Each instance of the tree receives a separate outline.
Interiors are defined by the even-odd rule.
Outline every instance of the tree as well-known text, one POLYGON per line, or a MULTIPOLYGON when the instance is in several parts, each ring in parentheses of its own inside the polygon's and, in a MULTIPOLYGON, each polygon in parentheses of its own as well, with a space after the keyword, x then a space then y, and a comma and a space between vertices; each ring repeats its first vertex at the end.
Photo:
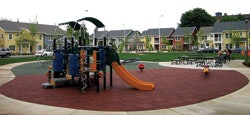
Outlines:
POLYGON ((151 44, 150 43, 150 38, 151 37, 147 36, 146 37, 145 45, 147 50, 149 51, 153 50, 153 48, 151 44))
POLYGON ((231 31, 230 34, 231 35, 230 38, 231 44, 236 46, 240 41, 241 40, 240 37, 240 33, 235 31, 231 31))
MULTIPOLYGON (((19 38, 16 39, 16 42, 18 46, 19 46, 24 43, 28 43, 29 45, 29 52, 32 52, 34 45, 37 43, 35 39, 37 37, 35 37, 37 33, 38 29, 38 26, 35 20, 34 22, 28 25, 28 29, 26 28, 27 29, 22 29, 21 33, 20 34, 19 38)), ((26 45, 28 44, 23 44, 26 45)))
POLYGON ((225 15, 221 17, 220 22, 224 22, 233 21, 244 21, 244 15, 239 14, 237 15, 232 15, 228 16, 230 15, 225 15))
POLYGON ((121 53, 122 53, 122 51, 124 47, 125 41, 123 41, 119 43, 118 48, 118 52, 121 53))
MULTIPOLYGON (((86 45, 89 45, 90 43, 89 32, 88 34, 87 29, 85 25, 84 25, 81 30, 80 33, 81 33, 81 37, 85 40, 86 45)), ((79 31, 78 30, 78 32, 79 32, 79 31)), ((80 35, 80 34, 79 33, 79 35, 80 35)), ((77 38, 78 40, 78 37, 77 38)))
POLYGON ((77 31, 79 30, 75 31, 71 26, 67 26, 67 28, 66 35, 69 36, 74 36, 75 38, 75 39, 79 40, 79 36, 83 36, 82 37, 83 40, 84 38, 86 45, 89 45, 90 41, 89 40, 89 32, 88 34, 87 29, 84 25, 81 30, 77 31))
POLYGON ((199 31, 199 29, 200 27, 205 26, 212 26, 216 20, 215 18, 210 15, 204 10, 200 8, 193 8, 195 9, 186 12, 182 14, 180 21, 181 23, 177 25, 180 27, 187 27, 196 26, 199 31))
POLYGON ((190 47, 194 45, 195 41, 194 37, 192 36, 188 30, 185 30, 185 34, 183 38, 185 43, 189 44, 188 45, 187 48, 189 52, 191 49, 190 47))
POLYGON ((162 45, 166 45, 166 47, 169 43, 169 41, 168 41, 166 36, 163 36, 161 42, 162 45))
POLYGON ((31 40, 29 40, 30 42, 30 46, 31 44, 30 48, 30 52, 32 52, 33 49, 32 49, 36 42, 34 41, 36 41, 35 38, 36 35, 38 30, 38 26, 36 22, 34 22, 29 25, 29 29, 31 37, 31 40))
POLYGON ((196 44, 201 46, 200 49, 202 46, 201 45, 202 43, 205 47, 204 43, 205 45, 205 42, 203 38, 204 34, 204 30, 202 30, 200 29, 197 33, 198 40, 197 38, 197 40, 198 44, 196 44))
POLYGON ((163 36, 161 42, 162 44, 166 44, 167 46, 168 42, 167 37, 165 36, 163 36))
MULTIPOLYGON (((23 29, 20 34, 20 36, 16 39, 16 43, 18 46, 23 45, 27 45, 28 42, 30 44, 30 48, 33 47, 33 46, 36 42, 36 40, 35 40, 33 35, 31 34, 29 30, 25 29, 23 29), (23 44, 24 43, 26 44, 23 44)), ((31 52, 31 49, 30 50, 31 52)))
POLYGON ((5 17, 6 18, 1 18, 0 21, 12 21, 12 19, 8 19, 5 17))

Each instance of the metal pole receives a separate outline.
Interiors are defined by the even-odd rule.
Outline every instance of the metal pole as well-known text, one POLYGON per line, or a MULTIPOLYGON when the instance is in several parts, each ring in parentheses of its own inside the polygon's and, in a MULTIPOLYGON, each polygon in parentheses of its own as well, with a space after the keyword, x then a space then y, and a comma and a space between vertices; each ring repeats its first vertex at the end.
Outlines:
POLYGON ((162 14, 159 19, 159 41, 158 54, 160 51, 160 45, 161 47, 160 43, 161 39, 161 36, 160 31, 161 33, 160 28, 160 23, 161 19, 163 16, 162 14))
POLYGON ((136 54, 138 50, 137 49, 137 42, 138 32, 136 32, 136 45, 135 43, 136 47, 136 54))
POLYGON ((125 34, 125 24, 123 24, 124 28, 124 33, 123 31, 124 37, 124 51, 126 51, 126 47, 125 34))
POLYGON ((245 17, 246 29, 246 58, 245 62, 249 61, 248 60, 248 44, 249 46, 248 41, 248 17, 245 17))

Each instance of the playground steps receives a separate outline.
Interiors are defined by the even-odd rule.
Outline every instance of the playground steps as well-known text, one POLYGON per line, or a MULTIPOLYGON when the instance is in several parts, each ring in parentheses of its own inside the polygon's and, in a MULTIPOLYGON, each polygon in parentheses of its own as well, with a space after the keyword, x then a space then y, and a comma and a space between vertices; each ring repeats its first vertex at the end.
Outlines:
POLYGON ((71 81, 71 79, 68 79, 64 77, 62 78, 54 78, 50 79, 54 81, 51 81, 54 83, 49 82, 51 83, 44 83, 42 84, 43 88, 46 88, 51 87, 55 88, 58 83, 67 83, 71 81))

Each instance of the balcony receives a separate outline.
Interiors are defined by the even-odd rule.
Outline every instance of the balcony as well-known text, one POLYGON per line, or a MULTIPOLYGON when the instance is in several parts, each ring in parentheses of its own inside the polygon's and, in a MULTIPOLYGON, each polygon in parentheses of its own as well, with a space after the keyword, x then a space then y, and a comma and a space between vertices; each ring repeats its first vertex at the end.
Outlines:
POLYGON ((155 40, 154 43, 155 44, 159 44, 159 40, 155 40))
POLYGON ((218 37, 216 38, 214 38, 214 43, 222 43, 222 39, 218 37))

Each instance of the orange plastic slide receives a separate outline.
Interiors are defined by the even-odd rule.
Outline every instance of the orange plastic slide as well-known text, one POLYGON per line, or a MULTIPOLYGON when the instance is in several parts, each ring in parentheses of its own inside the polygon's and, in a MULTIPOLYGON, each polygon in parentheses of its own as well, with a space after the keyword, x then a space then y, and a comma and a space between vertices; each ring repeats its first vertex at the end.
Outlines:
POLYGON ((127 83, 131 86, 137 89, 142 90, 154 90, 155 86, 154 83, 142 81, 138 79, 128 72, 124 66, 123 65, 119 65, 117 62, 113 62, 112 65, 113 68, 118 75, 127 83))

